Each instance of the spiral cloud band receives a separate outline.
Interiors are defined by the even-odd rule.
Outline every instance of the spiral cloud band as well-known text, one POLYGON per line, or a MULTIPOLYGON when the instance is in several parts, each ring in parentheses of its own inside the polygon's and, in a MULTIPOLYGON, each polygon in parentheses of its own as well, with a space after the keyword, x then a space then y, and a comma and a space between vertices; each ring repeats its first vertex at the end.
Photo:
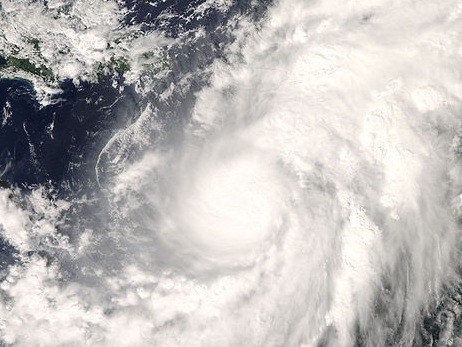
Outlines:
MULTIPOLYGON (((442 302, 444 289, 456 287, 460 231, 461 194, 460 177, 462 86, 462 3, 452 0, 435 2, 406 0, 344 1, 277 0, 259 24, 244 20, 233 27, 234 40, 223 59, 216 59, 210 67, 210 83, 195 94, 193 109, 170 137, 163 112, 149 104, 134 123, 117 132, 100 153, 97 169, 103 203, 46 199, 40 187, 19 201, 14 190, 0 190, 0 232, 25 261, 10 265, 1 284, 3 298, 0 307, 1 339, 6 346, 288 346, 422 346, 430 340, 423 330, 426 314, 442 302), (64 237, 58 230, 68 223, 61 213, 73 206, 83 220, 89 214, 98 216, 74 237, 64 237), (55 252, 52 261, 34 251, 45 242, 55 252), (136 159, 127 159, 126 152, 141 142, 145 148, 136 159), (92 205, 91 213, 78 206, 92 205)), ((449 321, 438 336, 441 345, 461 343, 449 321)))

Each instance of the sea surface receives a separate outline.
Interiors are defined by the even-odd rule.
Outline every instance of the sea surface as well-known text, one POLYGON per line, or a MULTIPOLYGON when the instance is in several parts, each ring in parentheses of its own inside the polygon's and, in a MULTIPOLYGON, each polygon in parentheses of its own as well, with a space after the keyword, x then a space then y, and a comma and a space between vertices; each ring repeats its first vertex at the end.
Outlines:
POLYGON ((135 0, 0 0, 0 346, 57 347, 95 346, 102 347, 238 347, 462 346, 461 222, 462 218, 462 2, 455 0, 432 1, 243 0, 145 1, 135 0))

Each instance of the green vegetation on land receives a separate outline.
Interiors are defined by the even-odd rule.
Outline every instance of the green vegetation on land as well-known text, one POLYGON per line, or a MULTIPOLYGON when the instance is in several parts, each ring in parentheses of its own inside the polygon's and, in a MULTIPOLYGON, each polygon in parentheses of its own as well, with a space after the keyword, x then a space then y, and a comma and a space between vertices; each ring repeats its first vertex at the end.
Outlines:
POLYGON ((118 58, 112 57, 109 62, 109 68, 112 70, 123 73, 130 70, 130 65, 127 59, 122 57, 123 58, 118 58))
POLYGON ((112 57, 107 63, 99 63, 99 64, 96 70, 96 74, 99 80, 100 79, 106 75, 116 73, 122 74, 125 72, 130 70, 130 65, 127 59, 123 57, 119 57, 119 58, 112 57))
POLYGON ((62 17, 68 17, 71 15, 72 5, 70 4, 66 4, 54 10, 53 18, 56 20, 62 17))
POLYGON ((29 40, 29 42, 34 48, 35 52, 39 53, 40 51, 40 41, 37 39, 35 38, 33 38, 29 40))
POLYGON ((8 68, 13 68, 27 72, 41 77, 50 80, 54 79, 53 73, 50 69, 43 65, 37 66, 31 62, 27 59, 18 58, 10 56, 6 58, 6 64, 0 66, 0 70, 8 68))

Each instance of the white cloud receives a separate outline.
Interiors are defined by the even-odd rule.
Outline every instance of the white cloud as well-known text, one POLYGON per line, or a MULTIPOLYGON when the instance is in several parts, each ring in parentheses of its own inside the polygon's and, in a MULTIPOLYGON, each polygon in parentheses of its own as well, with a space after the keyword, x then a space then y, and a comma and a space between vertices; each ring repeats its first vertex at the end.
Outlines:
POLYGON ((354 346, 355 324, 368 331, 369 346, 384 345, 388 323, 405 314, 404 338, 410 339, 421 309, 437 297, 437 291, 454 265, 451 261, 459 231, 454 222, 448 199, 458 196, 459 177, 447 175, 454 164, 450 150, 460 122, 460 15, 453 0, 438 3, 378 0, 374 2, 281 0, 270 12, 261 30, 242 40, 246 45, 238 52, 235 46, 229 53, 230 64, 215 62, 211 84, 198 93, 190 123, 184 129, 184 140, 167 148, 155 148, 133 164, 126 157, 137 141, 149 141, 144 128, 163 130, 157 111, 148 107, 138 121, 114 137, 103 152, 114 151, 107 159, 107 169, 98 173, 112 177, 104 187, 112 211, 99 211, 115 219, 86 231, 74 245, 60 235, 54 225, 64 222, 59 214, 67 205, 61 202, 47 204, 40 193, 27 199, 34 208, 13 206, 5 193, 0 203, 2 235, 23 253, 24 264, 11 267, 2 287, 5 299, 0 307, 2 339, 13 346, 56 346, 90 345, 95 346, 314 346, 324 339, 336 346, 354 346), (54 239, 76 265, 79 276, 65 278, 66 264, 57 250, 52 267, 42 257, 25 255, 47 237, 54 239), (376 312, 377 299, 384 305, 383 312, 376 312))

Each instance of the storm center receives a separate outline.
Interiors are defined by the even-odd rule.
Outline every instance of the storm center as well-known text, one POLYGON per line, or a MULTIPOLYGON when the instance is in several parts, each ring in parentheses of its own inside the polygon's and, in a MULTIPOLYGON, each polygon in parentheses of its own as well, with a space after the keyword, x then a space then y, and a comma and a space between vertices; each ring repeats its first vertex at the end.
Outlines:
POLYGON ((194 177, 188 185, 187 193, 179 204, 181 227, 185 234, 187 239, 202 250, 214 254, 228 254, 249 252, 259 247, 262 243, 273 235, 280 222, 283 188, 275 165, 257 153, 243 153, 229 158, 206 161, 197 167, 194 177))

